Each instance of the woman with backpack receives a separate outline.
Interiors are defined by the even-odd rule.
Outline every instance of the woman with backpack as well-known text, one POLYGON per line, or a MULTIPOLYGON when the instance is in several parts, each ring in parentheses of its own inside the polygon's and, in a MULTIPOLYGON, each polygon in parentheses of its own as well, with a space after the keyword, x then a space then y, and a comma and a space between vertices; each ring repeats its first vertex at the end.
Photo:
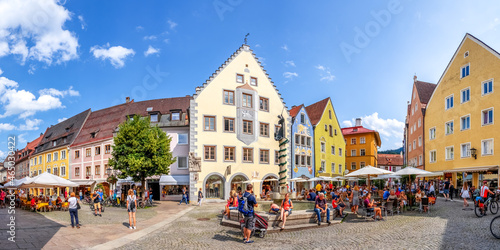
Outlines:
POLYGON ((281 211, 281 215, 280 218, 283 222, 281 229, 282 230, 284 229, 286 221, 287 216, 291 214, 292 213, 293 205, 290 199, 289 198, 289 193, 286 193, 284 198, 280 207, 281 211))
POLYGON ((131 189, 129 189, 127 199, 127 209, 129 216, 129 228, 132 229, 136 229, 136 218, 137 200, 136 195, 135 195, 133 190, 131 189), (133 221, 133 225, 132 223, 133 221))

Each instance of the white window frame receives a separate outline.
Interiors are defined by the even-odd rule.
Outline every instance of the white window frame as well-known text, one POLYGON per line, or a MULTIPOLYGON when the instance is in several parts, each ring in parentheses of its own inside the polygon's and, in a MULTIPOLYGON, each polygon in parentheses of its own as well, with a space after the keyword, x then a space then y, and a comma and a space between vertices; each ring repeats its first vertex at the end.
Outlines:
POLYGON ((468 63, 465 65, 463 65, 460 69, 459 75, 460 73, 460 79, 462 79, 470 75, 470 63, 468 63), (469 67, 469 74, 465 76, 462 76, 462 69, 466 67, 469 67))
POLYGON ((492 107, 485 109, 481 110, 481 125, 484 126, 493 125, 494 123, 494 107, 492 107), (493 114, 493 115, 492 119, 490 123, 484 124, 484 112, 487 111, 488 111, 491 110, 493 114))
POLYGON ((430 150, 429 153, 429 163, 435 163, 437 159, 437 151, 435 150, 430 150), (434 152, 434 157, 432 157, 432 155, 434 152))
POLYGON ((454 94, 452 94, 446 97, 445 98, 445 110, 448 110, 453 108, 454 106, 454 94), (451 107, 449 107, 447 106, 448 100, 449 98, 453 98, 453 101, 451 103, 451 107))
POLYGON ((468 143, 464 143, 460 144, 460 152, 461 158, 469 158, 471 157, 470 150, 471 146, 471 142, 466 142, 468 143), (463 150, 463 146, 465 145, 468 145, 468 150, 467 150, 468 152, 464 152, 463 150), (463 154, 465 153, 465 155, 463 154))
POLYGON ((189 134, 187 133, 178 133, 177 135, 178 139, 177 137, 178 141, 178 145, 188 145, 189 143, 189 134), (181 143, 180 136, 182 135, 186 135, 186 143, 181 143))
POLYGON ((436 127, 433 127, 429 129, 429 140, 434 140, 436 137, 436 127), (431 132, 433 131, 434 133, 431 132))
POLYGON ((364 137, 360 137, 360 144, 365 144, 366 142, 366 138, 364 137))
POLYGON ((326 161, 325 160, 321 160, 320 170, 318 171, 325 172, 326 172, 326 161))
POLYGON ((422 145, 422 136, 419 136, 418 139, 418 147, 421 147, 422 145))
POLYGON ((320 148, 322 153, 325 153, 326 151, 326 143, 325 142, 321 142, 320 148))
POLYGON ((357 150, 356 149, 352 149, 351 152, 351 156, 357 156, 356 153, 357 155, 357 150))
POLYGON ((494 155, 494 138, 491 138, 487 139, 481 140, 481 156, 490 156, 494 155), (491 141, 491 154, 485 154, 483 150, 484 142, 486 141, 491 141))
POLYGON ((470 130, 471 124, 470 118, 470 114, 466 114, 468 115, 465 115, 461 117, 460 118, 460 131, 470 130), (469 119, 469 128, 463 129, 463 122, 462 118, 465 118, 463 117, 468 117, 469 119))
POLYGON ((419 155, 418 160, 418 166, 419 166, 423 164, 423 155, 419 155))
POLYGON ((450 135, 454 133, 455 128, 454 124, 454 120, 450 120, 450 121, 445 122, 445 135, 450 135), (451 133, 448 133, 447 127, 447 123, 448 125, 449 123, 453 123, 453 129, 451 133))
POLYGON ((470 94, 471 94, 470 91, 470 86, 466 88, 465 88, 460 91, 460 103, 463 104, 469 102, 470 102, 471 95, 470 94), (469 96, 468 94, 469 99, 466 101, 463 100, 463 92, 465 91, 467 90, 469 91, 469 96))
POLYGON ((357 169, 357 165, 356 162, 351 162, 351 170, 353 170, 357 169))
POLYGON ((493 93, 494 91, 494 78, 492 78, 487 80, 486 80, 482 82, 481 83, 481 96, 485 96, 493 93), (490 82, 492 82, 492 87, 491 92, 489 92, 485 94, 484 91, 484 84, 488 82, 492 81, 490 82))
POLYGON ((331 146, 331 154, 334 155, 335 155, 335 146, 331 146))
POLYGON ((455 154, 454 150, 454 146, 448 146, 446 147, 445 148, 445 160, 447 161, 454 160, 454 156, 455 154), (452 149, 453 150, 453 154, 451 158, 448 158, 448 149, 452 149))
POLYGON ((422 127, 421 126, 421 118, 419 118, 418 121, 418 128, 422 127))
POLYGON ((331 164, 331 172, 334 173, 335 173, 335 164, 333 161, 331 164))
POLYGON ((417 149, 416 148, 416 140, 413 140, 413 144, 412 142, 413 146, 413 150, 417 149))

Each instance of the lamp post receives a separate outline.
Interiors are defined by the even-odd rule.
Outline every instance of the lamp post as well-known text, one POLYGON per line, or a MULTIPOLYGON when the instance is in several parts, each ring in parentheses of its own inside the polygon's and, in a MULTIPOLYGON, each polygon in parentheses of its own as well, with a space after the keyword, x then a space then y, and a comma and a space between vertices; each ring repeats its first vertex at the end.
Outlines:
POLYGON ((470 151, 471 155, 475 158, 473 159, 477 159, 477 153, 476 155, 477 149, 475 148, 470 148, 470 151))

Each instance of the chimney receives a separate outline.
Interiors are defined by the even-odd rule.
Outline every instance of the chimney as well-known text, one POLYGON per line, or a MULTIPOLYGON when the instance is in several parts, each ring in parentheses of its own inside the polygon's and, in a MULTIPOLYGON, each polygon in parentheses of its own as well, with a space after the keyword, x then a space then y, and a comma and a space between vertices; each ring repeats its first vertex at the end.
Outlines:
POLYGON ((130 101, 130 97, 126 97, 126 103, 129 103, 130 101))
POLYGON ((361 125, 362 123, 362 119, 360 118, 356 118, 355 126, 358 127, 359 126, 363 126, 361 125))
POLYGON ((416 73, 413 78, 414 80, 414 84, 417 80, 417 78, 416 73))
POLYGON ((298 106, 294 105, 291 107, 292 109, 297 107, 298 106))

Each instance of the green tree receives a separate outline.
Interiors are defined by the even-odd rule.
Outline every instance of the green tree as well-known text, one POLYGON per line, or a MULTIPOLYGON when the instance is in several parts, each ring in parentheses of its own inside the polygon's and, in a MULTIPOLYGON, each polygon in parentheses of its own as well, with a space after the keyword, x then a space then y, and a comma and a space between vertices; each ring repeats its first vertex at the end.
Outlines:
POLYGON ((125 178, 129 176, 136 182, 141 181, 141 192, 144 196, 145 181, 147 177, 157 175, 168 174, 170 169, 170 165, 176 161, 172 154, 170 148, 171 138, 157 126, 151 127, 149 119, 143 118, 139 116, 134 117, 119 125, 119 129, 117 134, 114 138, 114 144, 112 153, 112 157, 109 161, 109 165, 120 172, 119 178, 125 178))

